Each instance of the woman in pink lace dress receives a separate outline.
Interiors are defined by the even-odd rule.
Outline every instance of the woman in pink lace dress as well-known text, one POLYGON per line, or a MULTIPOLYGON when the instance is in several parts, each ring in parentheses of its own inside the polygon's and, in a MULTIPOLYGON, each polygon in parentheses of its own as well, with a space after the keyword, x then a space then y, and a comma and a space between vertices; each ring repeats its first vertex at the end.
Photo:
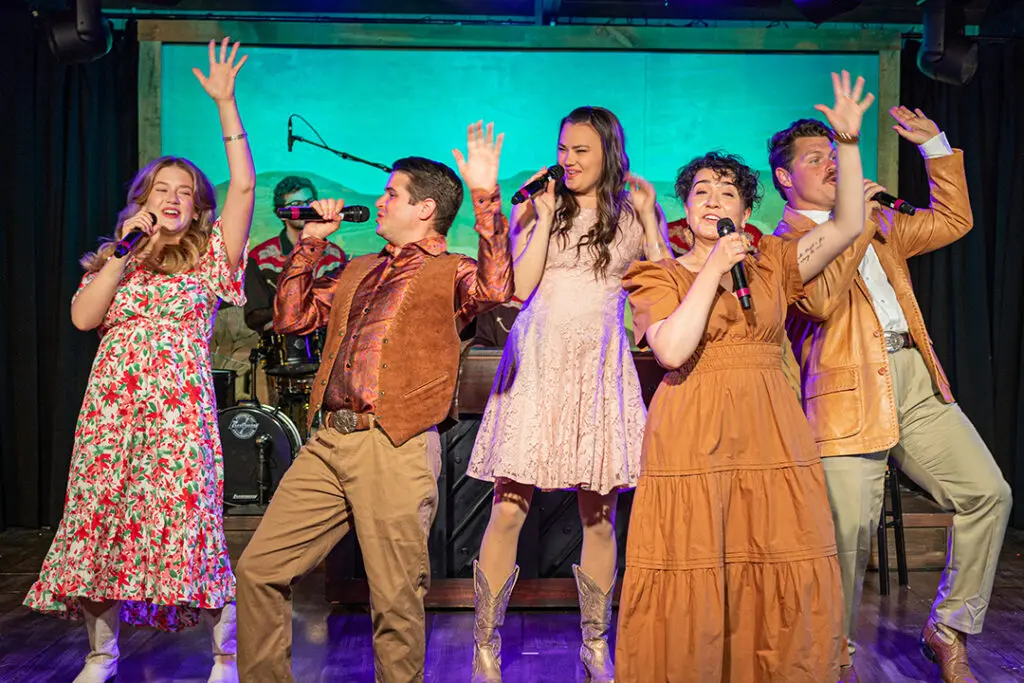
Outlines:
POLYGON ((625 294, 620 279, 632 261, 644 257, 656 259, 668 256, 667 235, 651 184, 630 174, 623 130, 613 112, 597 107, 580 107, 560 122, 557 159, 565 171, 564 182, 554 182, 512 212, 511 233, 513 241, 516 296, 526 302, 512 327, 475 443, 468 473, 475 478, 496 482, 491 516, 474 569, 476 611, 473 681, 501 681, 499 628, 518 572, 515 555, 519 536, 535 489, 576 489, 583 530, 582 562, 574 567, 580 599, 583 642, 580 654, 589 680, 612 681, 612 662, 607 643, 617 559, 614 519, 618 490, 636 485, 646 412, 624 325, 625 294))
POLYGON ((77 425, 63 519, 25 604, 35 610, 85 620, 91 650, 75 683, 103 683, 117 674, 119 621, 173 631, 193 626, 201 617, 212 629, 214 662, 209 681, 236 681, 234 583, 223 530, 223 466, 208 348, 212 325, 220 299, 242 306, 244 262, 253 209, 255 170, 234 97, 234 80, 246 57, 235 63, 238 43, 231 50, 225 37, 217 57, 211 40, 209 76, 193 71, 218 108, 231 177, 223 210, 216 222, 216 195, 210 180, 188 160, 163 156, 142 169, 133 180, 112 241, 82 259, 87 271, 71 305, 72 321, 81 330, 99 329, 101 338, 77 425), (115 242, 137 229, 146 235, 132 253, 117 257, 115 242))

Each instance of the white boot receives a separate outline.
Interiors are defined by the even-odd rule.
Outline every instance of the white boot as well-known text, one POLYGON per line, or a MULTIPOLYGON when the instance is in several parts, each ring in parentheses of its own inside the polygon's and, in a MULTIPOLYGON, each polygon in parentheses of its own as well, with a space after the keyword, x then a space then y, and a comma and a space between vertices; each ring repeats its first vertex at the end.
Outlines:
POLYGON ((210 627, 214 663, 207 683, 239 683, 236 660, 237 645, 236 632, 236 607, 234 603, 228 603, 220 610, 201 610, 201 619, 210 627))
POLYGON ((83 608, 84 617, 90 645, 90 652, 87 656, 85 666, 72 683, 106 683, 116 677, 119 654, 118 639, 120 620, 120 602, 115 601, 98 616, 83 608))

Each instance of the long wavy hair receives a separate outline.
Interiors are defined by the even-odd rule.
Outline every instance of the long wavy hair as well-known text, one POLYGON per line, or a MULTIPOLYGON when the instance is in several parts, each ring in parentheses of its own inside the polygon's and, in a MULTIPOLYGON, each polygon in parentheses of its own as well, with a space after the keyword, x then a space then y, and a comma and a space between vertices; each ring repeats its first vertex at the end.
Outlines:
MULTIPOLYGON (((605 276, 611 258, 610 246, 618 235, 620 217, 624 211, 633 216, 634 210, 626 186, 626 178, 629 172, 629 159, 625 149, 625 135, 620 122, 613 112, 601 107, 584 106, 575 109, 563 118, 559 126, 559 137, 566 124, 590 124, 600 137, 603 153, 603 166, 597 188, 597 223, 576 243, 577 254, 586 246, 596 258, 593 268, 595 275, 605 276)), ((553 234, 563 241, 564 245, 573 221, 579 213, 580 207, 574 193, 565 187, 564 180, 556 184, 556 198, 560 201, 553 220, 553 234)))
POLYGON ((146 264, 157 271, 170 274, 184 272, 194 268, 207 249, 216 209, 216 193, 208 177, 191 161, 181 157, 165 156, 152 161, 138 172, 131 183, 127 196, 126 206, 119 214, 113 235, 102 239, 100 247, 96 251, 85 254, 79 262, 87 272, 99 271, 113 253, 117 243, 123 236, 123 228, 125 221, 138 213, 145 205, 154 186, 156 177, 160 170, 169 167, 177 167, 189 173, 193 180, 194 219, 178 243, 165 245, 157 256, 158 261, 146 264))

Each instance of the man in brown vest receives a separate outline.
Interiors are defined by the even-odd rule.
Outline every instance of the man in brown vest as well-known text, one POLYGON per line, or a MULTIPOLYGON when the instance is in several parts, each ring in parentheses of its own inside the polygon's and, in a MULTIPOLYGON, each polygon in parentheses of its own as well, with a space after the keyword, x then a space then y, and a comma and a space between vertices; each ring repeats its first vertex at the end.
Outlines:
MULTIPOLYGON (((804 408, 820 450, 832 509, 845 595, 847 634, 851 655, 866 564, 880 514, 888 458, 946 508, 955 512, 945 568, 931 615, 922 632, 922 652, 939 663, 944 682, 975 682, 967 661, 966 635, 981 632, 1011 505, 1011 492, 985 443, 955 401, 935 353, 910 282, 907 258, 946 246, 970 231, 973 220, 968 196, 962 151, 950 149, 944 134, 920 111, 894 106, 895 131, 918 146, 925 160, 931 190, 930 207, 907 216, 870 200, 883 187, 865 180, 868 226, 860 239, 824 270, 805 300, 791 308, 786 326, 802 371, 804 408)), ((796 239, 829 218, 835 202, 835 165, 831 131, 818 121, 804 119, 773 136, 769 148, 774 184, 787 203, 775 235, 796 239)))
POLYGON ((291 681, 291 585, 316 566, 351 528, 356 527, 370 588, 376 679, 379 683, 409 683, 423 680, 425 649, 424 597, 430 584, 427 538, 436 510, 441 447, 436 426, 448 413, 457 379, 460 350, 459 331, 479 312, 512 299, 513 279, 507 221, 501 213, 498 168, 502 137, 479 123, 469 129, 468 158, 455 151, 459 171, 471 191, 479 242, 479 261, 447 252, 445 236, 461 205, 464 191, 457 175, 446 165, 414 156, 396 161, 383 195, 377 202, 377 231, 388 243, 379 253, 355 258, 329 283, 314 279, 314 269, 327 244, 325 237, 338 229, 342 202, 324 199, 313 204, 325 221, 307 223, 300 241, 282 270, 275 302, 275 328, 282 333, 304 334, 327 324, 328 335, 310 402, 310 417, 322 414, 322 427, 309 439, 283 477, 258 528, 238 564, 238 663, 241 680, 251 683, 291 681))

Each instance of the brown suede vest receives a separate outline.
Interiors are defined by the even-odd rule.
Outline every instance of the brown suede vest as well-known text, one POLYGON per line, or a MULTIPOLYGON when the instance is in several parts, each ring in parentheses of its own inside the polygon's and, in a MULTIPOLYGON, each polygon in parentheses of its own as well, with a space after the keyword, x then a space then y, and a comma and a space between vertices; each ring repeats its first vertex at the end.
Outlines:
MULTIPOLYGON (((460 256, 446 253, 439 256, 429 256, 408 287, 387 335, 383 340, 375 416, 378 425, 396 446, 441 422, 449 413, 458 375, 460 348, 455 311, 455 278, 460 256)), ((336 285, 322 361, 310 397, 309 427, 322 406, 325 392, 342 338, 348 334, 347 325, 352 300, 358 286, 383 258, 377 255, 365 255, 352 260, 346 266, 336 285)))

